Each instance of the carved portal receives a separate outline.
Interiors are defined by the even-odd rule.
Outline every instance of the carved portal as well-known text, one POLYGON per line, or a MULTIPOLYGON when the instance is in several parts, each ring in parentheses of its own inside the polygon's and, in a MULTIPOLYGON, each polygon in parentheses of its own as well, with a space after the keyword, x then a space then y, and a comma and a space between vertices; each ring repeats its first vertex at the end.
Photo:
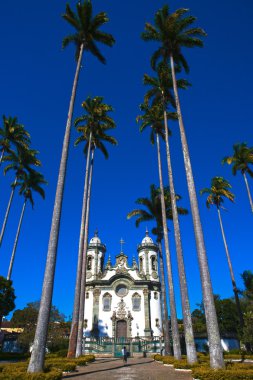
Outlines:
POLYGON ((126 303, 121 299, 122 300, 118 303, 117 308, 113 313, 111 318, 112 322, 112 329, 113 339, 114 337, 119 338, 123 338, 121 337, 127 338, 131 337, 132 327, 132 322, 133 318, 130 311, 126 309, 126 303))

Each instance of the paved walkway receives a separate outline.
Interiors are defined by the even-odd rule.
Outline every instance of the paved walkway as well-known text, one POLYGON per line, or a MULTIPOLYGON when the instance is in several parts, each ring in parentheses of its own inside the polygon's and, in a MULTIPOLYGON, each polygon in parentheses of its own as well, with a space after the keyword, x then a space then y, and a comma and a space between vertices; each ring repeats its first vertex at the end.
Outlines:
POLYGON ((92 363, 91 363, 84 367, 79 367, 78 372, 64 375, 63 379, 74 380, 140 380, 192 380, 192 376, 188 373, 175 371, 173 368, 165 366, 164 365, 154 361, 150 358, 130 358, 125 366, 122 362, 122 359, 114 358, 101 358, 92 363))

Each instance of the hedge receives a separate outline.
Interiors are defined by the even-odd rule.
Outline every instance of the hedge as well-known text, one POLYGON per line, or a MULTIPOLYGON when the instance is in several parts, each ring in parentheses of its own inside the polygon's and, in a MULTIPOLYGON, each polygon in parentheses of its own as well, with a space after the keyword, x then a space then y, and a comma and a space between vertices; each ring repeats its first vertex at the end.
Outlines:
POLYGON ((230 370, 224 370, 226 369, 218 370, 214 370, 202 368, 196 368, 192 369, 192 375, 195 379, 204 380, 253 380, 253 370, 234 369, 230 370))

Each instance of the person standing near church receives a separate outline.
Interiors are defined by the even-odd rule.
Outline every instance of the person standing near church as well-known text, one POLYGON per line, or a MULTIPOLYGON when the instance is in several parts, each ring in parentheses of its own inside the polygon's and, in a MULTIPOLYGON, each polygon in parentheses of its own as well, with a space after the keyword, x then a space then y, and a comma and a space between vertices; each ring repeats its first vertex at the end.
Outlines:
POLYGON ((125 345, 122 349, 122 353, 123 363, 127 363, 127 351, 125 345))

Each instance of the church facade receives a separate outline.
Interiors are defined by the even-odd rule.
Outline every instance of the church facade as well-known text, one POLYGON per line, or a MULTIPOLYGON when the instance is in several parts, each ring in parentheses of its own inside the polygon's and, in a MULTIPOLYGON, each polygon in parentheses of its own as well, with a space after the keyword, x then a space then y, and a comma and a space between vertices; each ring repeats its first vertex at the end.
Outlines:
POLYGON ((160 337, 162 333, 161 304, 161 287, 158 268, 158 247, 148 235, 146 231, 146 235, 138 247, 138 264, 134 258, 131 266, 128 262, 128 257, 124 254, 122 248, 119 255, 116 256, 116 263, 112 266, 110 256, 106 264, 104 258, 106 250, 105 246, 101 241, 97 234, 90 240, 87 253, 86 288, 85 301, 84 328, 84 337, 93 337, 97 338, 102 337, 115 338, 160 337))

